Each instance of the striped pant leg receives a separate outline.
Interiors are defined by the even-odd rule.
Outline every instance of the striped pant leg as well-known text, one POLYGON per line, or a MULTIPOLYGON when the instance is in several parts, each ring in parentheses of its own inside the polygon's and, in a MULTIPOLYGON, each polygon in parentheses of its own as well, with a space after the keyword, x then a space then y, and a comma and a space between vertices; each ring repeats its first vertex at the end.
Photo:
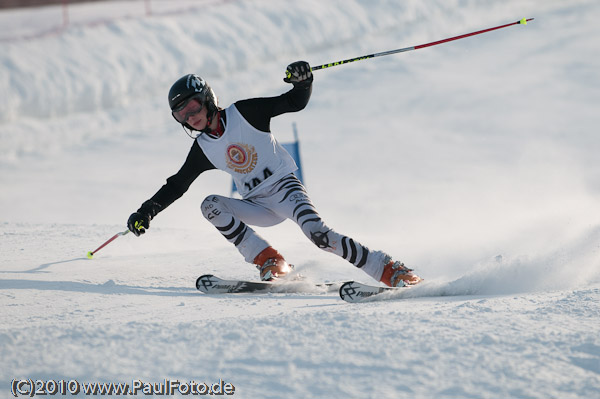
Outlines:
POLYGON ((320 249, 340 256, 378 280, 380 278, 386 254, 380 251, 372 251, 362 244, 347 236, 338 233, 327 226, 318 213, 302 184, 295 176, 291 175, 281 180, 277 187, 276 203, 271 208, 281 215, 294 221, 299 225, 305 235, 320 249))
POLYGON ((212 223, 223 236, 237 248, 247 262, 252 263, 257 255, 263 250, 271 245, 247 225, 249 224, 260 226, 269 226, 277 224, 285 219, 265 208, 245 200, 234 199, 217 195, 210 195, 203 202, 201 206, 202 213, 207 220, 212 223))

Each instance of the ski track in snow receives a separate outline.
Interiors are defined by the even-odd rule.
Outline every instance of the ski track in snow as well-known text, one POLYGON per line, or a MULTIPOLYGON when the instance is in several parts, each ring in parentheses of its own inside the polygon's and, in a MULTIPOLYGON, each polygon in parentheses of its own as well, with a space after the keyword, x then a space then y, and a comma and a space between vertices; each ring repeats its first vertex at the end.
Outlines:
MULTIPOLYGON (((73 24, 60 34, 0 43, 0 105, 0 303, 2 310, 0 329, 0 397, 9 397, 13 378, 78 380, 82 382, 160 382, 166 378, 212 383, 222 379, 236 386, 235 398, 298 398, 596 398, 600 391, 600 223, 597 210, 600 176, 597 108, 600 60, 597 50, 599 4, 592 1, 409 1, 399 4, 361 0, 303 1, 238 0, 146 18, 132 11, 124 18, 89 24, 114 10, 115 1, 73 6, 73 24), (179 168, 191 144, 165 109, 167 88, 180 75, 195 71, 207 79, 225 106, 241 97, 276 95, 289 88, 281 81, 286 64, 303 58, 315 65, 359 55, 418 44, 523 18, 536 17, 530 24, 401 55, 379 58, 316 72, 313 96, 305 111, 273 119, 272 129, 283 142, 291 139, 290 122, 298 122, 307 188, 326 223, 368 245, 396 255, 426 279, 420 286, 379 295, 359 304, 346 304, 333 292, 203 295, 193 287, 198 275, 211 273, 223 278, 257 279, 257 272, 201 218, 199 203, 210 193, 228 194, 230 179, 218 173, 205 173, 182 198, 157 217, 145 237, 122 236, 88 260, 84 255, 124 228, 125 219, 179 168)), ((358 269, 315 248, 291 222, 269 229, 258 229, 311 281, 372 281, 358 269)), ((31 35, 32 18, 45 28, 57 9, 47 6, 38 13, 0 10, 0 38, 31 35)))

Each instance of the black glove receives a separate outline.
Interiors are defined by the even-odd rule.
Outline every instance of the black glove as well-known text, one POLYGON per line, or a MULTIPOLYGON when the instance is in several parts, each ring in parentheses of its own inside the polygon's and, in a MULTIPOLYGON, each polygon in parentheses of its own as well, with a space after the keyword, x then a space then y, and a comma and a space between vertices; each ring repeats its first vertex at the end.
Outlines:
POLYGON ((149 229, 150 222, 153 218, 157 214, 161 211, 162 207, 161 205, 151 200, 147 200, 149 201, 144 202, 138 211, 134 212, 129 218, 127 222, 127 227, 134 235, 139 236, 145 233, 145 229, 149 229))
POLYGON ((304 61, 297 61, 287 66, 286 72, 286 78, 284 78, 284 82, 294 84, 294 86, 299 83, 304 84, 310 84, 313 80, 313 76, 310 65, 304 61))

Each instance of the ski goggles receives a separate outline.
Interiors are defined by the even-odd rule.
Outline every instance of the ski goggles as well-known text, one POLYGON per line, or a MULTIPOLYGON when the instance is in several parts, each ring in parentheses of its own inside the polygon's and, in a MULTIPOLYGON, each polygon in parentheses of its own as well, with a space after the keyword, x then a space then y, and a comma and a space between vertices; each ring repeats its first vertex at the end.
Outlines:
POLYGON ((200 112, 204 106, 201 96, 197 95, 189 98, 184 101, 173 109, 172 112, 173 117, 181 124, 185 124, 190 117, 200 112))

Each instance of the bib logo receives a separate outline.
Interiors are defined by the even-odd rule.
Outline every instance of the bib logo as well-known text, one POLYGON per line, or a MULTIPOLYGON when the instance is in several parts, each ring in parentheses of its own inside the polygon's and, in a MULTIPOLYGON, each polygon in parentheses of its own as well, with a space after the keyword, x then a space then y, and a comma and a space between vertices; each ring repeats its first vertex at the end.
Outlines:
POLYGON ((226 160, 228 167, 238 173, 245 174, 251 173, 257 164, 258 156, 254 147, 252 145, 235 143, 227 147, 226 154, 226 160))

